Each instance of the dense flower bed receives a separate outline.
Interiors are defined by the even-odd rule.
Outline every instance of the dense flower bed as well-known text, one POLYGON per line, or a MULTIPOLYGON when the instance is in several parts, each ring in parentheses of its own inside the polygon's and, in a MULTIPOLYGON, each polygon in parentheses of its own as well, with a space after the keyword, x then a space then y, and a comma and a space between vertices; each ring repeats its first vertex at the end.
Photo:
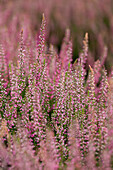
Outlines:
POLYGON ((72 65, 72 41, 70 38, 70 30, 66 31, 60 54, 59 55, 51 44, 49 50, 45 44, 45 19, 43 15, 42 24, 40 30, 40 34, 37 43, 30 44, 25 44, 23 39, 24 31, 21 31, 19 52, 17 65, 10 61, 8 62, 6 57, 4 54, 4 49, 8 47, 0 46, 0 167, 4 169, 53 169, 100 169, 113 169, 113 88, 112 82, 113 82, 112 73, 108 81, 107 73, 104 67, 102 61, 96 61, 93 68, 89 65, 88 74, 85 68, 88 55, 88 35, 86 32, 83 44, 83 49, 78 59, 72 65))
POLYGON ((46 40, 48 44, 51 43, 57 46, 58 49, 60 50, 62 39, 64 37, 64 33, 66 28, 70 28, 73 44, 73 56, 74 60, 78 58, 80 50, 82 47, 82 40, 86 31, 89 33, 89 48, 88 63, 93 65, 95 60, 101 59, 104 51, 104 47, 107 46, 109 50, 108 51, 108 56, 106 60, 106 67, 109 72, 112 66, 113 58, 113 28, 113 0, 101 0, 103 1, 95 0, 78 0, 80 1, 74 0, 32 0, 0 0, 0 40, 4 45, 8 47, 5 51, 5 54, 7 54, 7 58, 11 59, 15 62, 17 58, 17 53, 16 53, 18 46, 18 36, 22 27, 24 30, 24 39, 27 40, 27 37, 31 36, 32 42, 39 29, 41 22, 41 17, 44 12, 47 19, 46 40))

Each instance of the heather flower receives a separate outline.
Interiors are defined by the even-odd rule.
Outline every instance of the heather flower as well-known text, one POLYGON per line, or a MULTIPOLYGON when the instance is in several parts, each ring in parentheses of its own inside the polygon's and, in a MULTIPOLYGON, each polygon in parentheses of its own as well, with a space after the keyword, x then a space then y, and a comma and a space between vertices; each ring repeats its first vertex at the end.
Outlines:
POLYGON ((53 46, 54 45, 50 45, 49 53, 50 52, 49 56, 47 56, 47 60, 49 60, 48 63, 48 68, 51 79, 53 79, 55 75, 56 67, 56 57, 57 55, 55 50, 53 46))
POLYGON ((42 22, 40 30, 39 39, 37 46, 37 60, 40 60, 38 61, 41 65, 40 61, 41 63, 41 59, 43 62, 42 58, 43 58, 45 43, 45 26, 46 22, 44 14, 43 15, 42 22))
POLYGON ((67 162, 67 169, 76 169, 74 168, 78 169, 82 169, 81 158, 80 148, 79 137, 80 130, 79 129, 79 124, 77 120, 77 118, 75 121, 71 123, 69 130, 69 158, 70 162, 67 162))
POLYGON ((65 37, 62 44, 60 55, 62 66, 62 68, 67 70, 68 68, 68 63, 70 62, 71 64, 72 58, 72 43, 70 39, 70 31, 71 30, 67 29, 65 35, 65 37))
POLYGON ((40 149, 39 153, 40 157, 44 164, 44 167, 47 169, 52 169, 50 170, 55 169, 57 170, 59 167, 59 160, 58 156, 59 158, 58 150, 56 144, 57 146, 55 139, 53 135, 53 132, 47 129, 46 131, 47 135, 46 141, 45 144, 42 140, 40 144, 40 149))
POLYGON ((8 84, 8 80, 7 65, 6 60, 3 47, 4 46, 0 45, 0 110, 2 118, 4 115, 3 114, 5 110, 5 105, 7 102, 7 98, 8 90, 7 92, 8 84))

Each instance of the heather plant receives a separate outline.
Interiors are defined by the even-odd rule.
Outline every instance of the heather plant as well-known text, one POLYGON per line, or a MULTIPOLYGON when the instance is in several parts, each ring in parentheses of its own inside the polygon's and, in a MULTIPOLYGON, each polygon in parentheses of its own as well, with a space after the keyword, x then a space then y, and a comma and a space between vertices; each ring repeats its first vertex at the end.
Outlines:
MULTIPOLYGON (((110 69, 112 58, 113 48, 112 50, 113 40, 112 36, 113 30, 113 26, 112 22, 113 14, 112 7, 113 9, 113 4, 112 0, 102 0, 102 2, 97 0, 91 0, 93 1, 87 0, 88 1, 81 0, 77 1, 73 0, 48 0, 48 4, 46 0, 29 0, 25 1, 21 0, 0 0, 0 41, 3 45, 9 47, 5 51, 6 56, 8 61, 12 59, 15 63, 17 60, 17 53, 19 36, 18 36, 22 27, 24 30, 24 39, 25 43, 29 43, 28 37, 33 40, 39 29, 41 21, 41 16, 44 11, 47 18, 47 24, 48 26, 46 30, 47 34, 46 35, 47 44, 51 43, 57 46, 60 52, 62 39, 64 35, 66 28, 70 28, 72 37, 73 45, 73 59, 78 58, 80 50, 82 47, 82 37, 84 36, 85 32, 89 32, 89 40, 90 38, 89 46, 88 65, 93 65, 95 61, 98 57, 101 61, 102 57, 103 59, 102 54, 106 45, 109 49, 108 51, 109 55, 106 59, 106 66, 109 71, 110 69)), ((33 48, 34 50, 34 45, 33 48)))
POLYGON ((107 73, 103 65, 103 61, 106 56, 106 52, 104 55, 103 60, 95 62, 94 67, 89 65, 88 74, 86 67, 88 55, 88 33, 86 33, 83 42, 83 49, 80 54, 80 57, 72 64, 72 42, 69 29, 66 30, 60 54, 59 55, 52 44, 48 50, 45 41, 45 35, 46 21, 44 15, 43 17, 39 35, 34 46, 26 44, 24 38, 24 30, 21 30, 18 51, 18 60, 16 64, 11 61, 8 64, 4 51, 5 47, 1 44, 0 49, 0 154, 0 167, 3 169, 78 169, 113 169, 113 137, 112 116, 113 112, 112 93, 113 90, 112 85, 113 73, 108 81, 107 73), (32 56, 33 56, 32 62, 30 61, 32 56))

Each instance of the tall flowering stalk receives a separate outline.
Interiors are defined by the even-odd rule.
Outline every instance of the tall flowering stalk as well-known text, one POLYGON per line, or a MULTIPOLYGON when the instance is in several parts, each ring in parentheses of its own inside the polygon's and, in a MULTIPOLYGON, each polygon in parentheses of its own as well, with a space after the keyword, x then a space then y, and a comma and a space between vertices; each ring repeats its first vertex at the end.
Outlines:
POLYGON ((91 72, 89 74, 89 79, 88 84, 89 82, 88 98, 88 122, 89 138, 89 142, 93 144, 94 148, 93 153, 95 157, 95 154, 98 154, 99 149, 99 145, 98 138, 99 140, 98 136, 99 138, 98 134, 98 130, 97 119, 98 119, 97 116, 97 109, 96 102, 95 89, 95 85, 94 72, 92 68, 91 69, 91 65, 90 68, 91 72))
POLYGON ((7 84, 8 80, 7 73, 7 66, 4 52, 3 47, 4 46, 0 45, 0 108, 1 116, 4 117, 5 106, 7 102, 7 84))
POLYGON ((100 128, 101 139, 101 143, 100 146, 102 151, 105 147, 107 142, 106 139, 107 141, 107 105, 108 89, 108 84, 107 73, 105 69, 103 69, 103 73, 101 83, 100 89, 99 100, 98 98, 99 102, 99 106, 98 104, 99 110, 99 122, 98 124, 100 128))
POLYGON ((77 120, 72 121, 71 125, 70 123, 69 133, 68 131, 69 139, 69 157, 70 163, 68 160, 67 165, 67 169, 69 170, 73 169, 74 170, 75 168, 80 169, 82 169, 81 158, 80 146, 79 139, 79 132, 80 134, 79 128, 79 124, 77 118, 75 119, 77 120))
POLYGON ((43 15, 42 22, 40 30, 40 32, 37 44, 37 58, 36 58, 39 62, 44 61, 41 59, 43 59, 45 44, 45 28, 46 22, 44 14, 43 15))
POLYGON ((62 74, 57 86, 56 87, 56 100, 57 98, 56 102, 55 107, 53 111, 52 119, 55 129, 57 136, 56 135, 58 142, 59 140, 59 148, 60 146, 62 156, 66 156, 67 155, 67 151, 65 134, 66 134, 69 117, 66 112, 66 96, 65 96, 67 92, 66 93, 65 84, 65 76, 63 71, 62 74))
POLYGON ((62 66, 64 70, 66 69, 67 71, 68 67, 68 63, 71 62, 72 62, 72 41, 70 39, 70 31, 68 28, 65 33, 65 39, 64 37, 63 43, 61 49, 60 55, 62 66))
POLYGON ((84 44, 83 53, 81 53, 79 58, 77 62, 75 64, 75 68, 73 72, 74 84, 73 88, 74 88, 73 96, 74 104, 75 118, 77 118, 79 123, 79 131, 80 129, 79 138, 79 142, 81 150, 81 154, 82 158, 84 157, 87 152, 88 146, 88 137, 87 120, 87 101, 85 89, 84 82, 85 84, 85 78, 86 74, 85 65, 87 57, 88 47, 88 35, 86 32, 85 38, 83 42, 84 44))

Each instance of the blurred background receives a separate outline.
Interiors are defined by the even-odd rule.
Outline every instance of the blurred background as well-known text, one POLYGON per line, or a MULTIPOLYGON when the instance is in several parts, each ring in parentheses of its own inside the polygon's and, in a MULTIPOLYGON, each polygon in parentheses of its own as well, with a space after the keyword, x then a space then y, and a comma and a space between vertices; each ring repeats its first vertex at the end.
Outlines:
POLYGON ((35 42, 36 36, 38 33, 40 28, 42 17, 42 13, 44 13, 47 21, 46 24, 46 41, 48 46, 51 42, 57 49, 59 53, 61 46, 65 33, 66 28, 69 28, 71 32, 71 36, 73 43, 73 61, 77 58, 82 49, 84 36, 86 32, 88 32, 89 38, 89 47, 88 64, 93 65, 95 60, 102 59, 106 46, 108 49, 108 54, 105 62, 105 66, 109 72, 113 62, 113 0, 54 0, 0 0, 0 42, 4 45, 5 49, 5 53, 8 59, 16 60, 17 54, 18 41, 21 29, 23 28, 24 32, 24 40, 27 44, 27 40, 30 39, 35 42))

